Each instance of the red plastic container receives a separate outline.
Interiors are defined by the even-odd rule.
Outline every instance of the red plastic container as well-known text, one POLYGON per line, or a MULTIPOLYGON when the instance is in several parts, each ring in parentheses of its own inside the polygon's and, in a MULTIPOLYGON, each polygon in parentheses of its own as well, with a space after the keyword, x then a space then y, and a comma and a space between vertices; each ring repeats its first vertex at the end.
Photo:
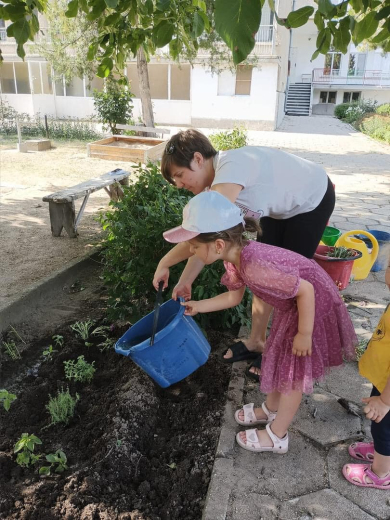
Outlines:
POLYGON ((334 247, 322 245, 318 246, 314 255, 314 260, 325 270, 335 283, 340 290, 344 289, 348 286, 353 266, 354 261, 362 256, 362 252, 352 249, 356 255, 352 258, 345 259, 341 258, 335 258, 326 256, 328 252, 334 250, 334 247))

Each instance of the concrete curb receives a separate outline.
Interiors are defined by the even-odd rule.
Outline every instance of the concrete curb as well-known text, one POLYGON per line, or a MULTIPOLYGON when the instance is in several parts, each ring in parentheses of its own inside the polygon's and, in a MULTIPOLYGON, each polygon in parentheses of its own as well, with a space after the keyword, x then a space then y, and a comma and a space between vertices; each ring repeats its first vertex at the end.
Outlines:
POLYGON ((242 405, 245 382, 245 377, 242 375, 247 364, 245 361, 233 363, 231 376, 228 389, 222 422, 222 426, 217 447, 215 459, 203 513, 202 520, 225 520, 228 510, 229 500, 233 486, 233 482, 231 478, 234 462, 233 458, 234 454, 235 436, 238 426, 234 419, 234 412, 242 405))
POLYGON ((23 296, 15 298, 12 302, 0 310, 0 335, 12 324, 14 326, 21 322, 27 320, 31 323, 40 319, 40 312, 39 311, 50 306, 50 302, 56 301, 58 297, 58 292, 62 292, 62 288, 66 285, 71 285, 77 277, 80 277, 83 273, 92 268, 102 266, 98 259, 101 251, 100 250, 73 261, 54 273, 32 285, 29 290, 23 296))

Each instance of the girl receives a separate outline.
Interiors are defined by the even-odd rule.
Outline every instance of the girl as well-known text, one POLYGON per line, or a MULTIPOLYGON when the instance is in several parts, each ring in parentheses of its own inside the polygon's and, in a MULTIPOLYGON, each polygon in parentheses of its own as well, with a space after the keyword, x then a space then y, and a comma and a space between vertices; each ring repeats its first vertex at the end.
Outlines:
POLYGON ((164 238, 171 243, 189 242, 190 253, 208 265, 220 259, 224 261, 226 272, 221 281, 230 291, 213 298, 201 301, 189 301, 181 303, 186 307, 186 314, 192 316, 200 312, 209 312, 229 308, 240 304, 246 286, 257 296, 275 308, 271 330, 264 350, 260 390, 267 394, 266 402, 259 408, 253 408, 253 404, 244 406, 235 416, 238 423, 245 426, 265 424, 266 430, 253 429, 237 434, 238 444, 247 450, 285 453, 288 448, 288 428, 300 404, 303 392, 310 394, 313 390, 313 380, 324 377, 329 368, 343 364, 343 354, 348 358, 354 358, 357 339, 349 315, 335 285, 324 270, 313 261, 291 251, 253 241, 246 241, 243 237, 244 229, 251 232, 259 231, 258 224, 248 218, 244 220, 238 207, 216 191, 208 191, 195 196, 184 209, 182 225, 164 233, 164 238))
MULTIPOLYGON (((308 258, 312 258, 335 205, 334 188, 324 169, 315 163, 277 149, 258 146, 248 146, 237 149, 217 152, 205 135, 193 129, 178 132, 169 140, 162 158, 161 171, 166 180, 180 189, 184 188, 196 195, 209 188, 220 193, 239 206, 248 217, 259 219, 263 232, 261 242, 294 251, 308 258)), ((254 295, 252 309, 252 331, 249 339, 232 344, 224 355, 224 361, 229 363, 245 359, 255 359, 254 367, 246 373, 257 381, 260 364, 259 352, 264 348, 268 319, 272 308, 254 295)), ((204 265, 200 259, 190 255, 188 243, 182 243, 172 249, 159 263, 152 283, 157 289, 160 281, 164 280, 164 288, 168 286, 169 268, 185 259, 191 257, 173 293, 173 299, 180 295, 190 300, 192 284, 204 265)))
MULTIPOLYGON (((373 442, 359 442, 352 444, 349 448, 350 455, 354 458, 368 463, 362 464, 346 464, 343 469, 343 475, 348 481, 357 486, 381 489, 390 489, 390 304, 389 304, 379 322, 365 352, 359 362, 359 370, 361 374, 372 382, 374 386, 370 397, 362 400, 366 403, 364 410, 367 418, 372 420, 371 431, 373 442)), ((390 264, 385 273, 385 281, 390 290, 390 264)))

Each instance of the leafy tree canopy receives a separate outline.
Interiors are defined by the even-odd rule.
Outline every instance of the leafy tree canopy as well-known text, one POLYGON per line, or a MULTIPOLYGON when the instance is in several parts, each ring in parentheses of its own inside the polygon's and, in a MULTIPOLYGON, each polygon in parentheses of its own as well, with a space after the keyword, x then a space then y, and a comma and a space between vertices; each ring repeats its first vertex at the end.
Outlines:
MULTIPOLYGON (((67 5, 66 16, 72 19, 82 12, 88 21, 96 23, 97 33, 89 45, 88 58, 99 62, 98 73, 99 77, 107 77, 114 68, 122 69, 129 54, 135 54, 142 44, 147 55, 153 54, 159 48, 169 45, 169 53, 175 60, 182 51, 197 52, 202 35, 216 32, 226 44, 232 53, 234 63, 238 64, 245 60, 255 45, 254 36, 260 26, 261 10, 265 0, 215 0, 208 9, 204 0, 70 0, 67 5)), ((306 24, 312 15, 319 32, 317 39, 317 49, 312 58, 327 53, 330 47, 345 53, 351 40, 357 45, 365 40, 381 47, 386 52, 390 51, 390 0, 344 0, 336 5, 330 0, 316 0, 316 7, 307 6, 290 13, 287 18, 281 19, 276 15, 277 23, 288 28, 296 28, 306 24)), ((23 59, 25 55, 24 45, 40 31, 37 13, 45 13, 49 0, 3 0, 0 9, 0 18, 12 21, 7 30, 7 36, 16 38, 18 55, 23 59)), ((275 11, 274 0, 269 0, 270 8, 275 11)))

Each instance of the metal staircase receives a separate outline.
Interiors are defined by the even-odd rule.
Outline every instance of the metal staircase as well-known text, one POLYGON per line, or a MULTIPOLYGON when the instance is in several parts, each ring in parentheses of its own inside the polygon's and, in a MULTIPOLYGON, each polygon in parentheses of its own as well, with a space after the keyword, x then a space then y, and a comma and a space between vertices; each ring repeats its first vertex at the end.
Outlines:
POLYGON ((296 83, 294 84, 290 84, 289 86, 285 110, 286 114, 291 115, 309 116, 311 112, 311 83, 296 83))

